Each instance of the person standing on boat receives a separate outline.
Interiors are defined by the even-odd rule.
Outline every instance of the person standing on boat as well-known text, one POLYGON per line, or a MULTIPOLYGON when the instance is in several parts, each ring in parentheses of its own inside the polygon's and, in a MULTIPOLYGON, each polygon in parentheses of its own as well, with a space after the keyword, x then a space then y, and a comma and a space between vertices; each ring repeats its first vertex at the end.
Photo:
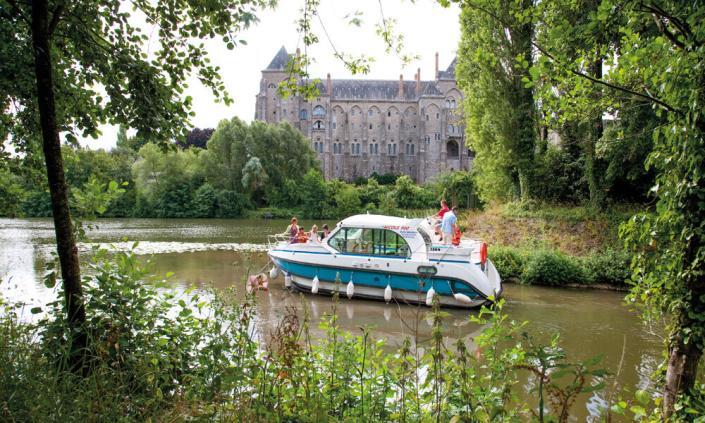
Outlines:
POLYGON ((441 229, 443 236, 443 241, 444 245, 450 245, 453 238, 453 233, 457 228, 457 219, 456 215, 458 208, 457 206, 453 206, 451 210, 445 213, 444 214, 441 225, 441 229))
POLYGON ((322 227, 322 231, 323 231, 321 240, 327 238, 330 232, 329 228, 327 224, 324 224, 322 227))
POLYGON ((285 232, 280 235, 288 236, 290 244, 291 243, 295 243, 298 233, 298 222, 296 217, 292 217, 290 225, 286 228, 285 232))

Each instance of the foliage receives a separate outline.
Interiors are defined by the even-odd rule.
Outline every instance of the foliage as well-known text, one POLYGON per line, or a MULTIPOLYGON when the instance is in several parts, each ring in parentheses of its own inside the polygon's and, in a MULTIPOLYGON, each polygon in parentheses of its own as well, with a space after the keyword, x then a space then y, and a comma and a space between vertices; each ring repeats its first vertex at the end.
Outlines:
POLYGON ((544 251, 540 251, 531 255, 527 258, 525 267, 522 274, 522 282, 529 284, 562 285, 584 282, 584 275, 579 263, 574 259, 559 252, 544 251))
MULTIPOLYGON (((218 37, 226 39, 229 48, 239 41, 238 33, 249 26, 255 19, 254 11, 267 5, 266 1, 218 2, 206 8, 186 3, 175 5, 164 2, 136 2, 133 9, 122 9, 119 3, 111 1, 62 3, 53 1, 47 6, 52 12, 50 30, 54 73, 56 78, 57 124, 71 142, 79 135, 97 137, 101 123, 121 124, 136 129, 139 137, 164 142, 186 132, 192 99, 182 94, 187 81, 194 76, 219 99, 229 103, 232 99, 225 93, 218 67, 210 63, 206 45, 196 40, 218 37), (149 54, 144 53, 149 39, 137 21, 149 22, 159 29, 149 54), (142 19, 133 19, 138 14, 142 19)), ((11 134, 11 141, 23 150, 31 148, 32 138, 39 135, 34 61, 30 23, 31 9, 28 3, 13 2, 3 4, 0 25, 0 90, 3 106, 0 110, 3 125, 2 142, 11 134)))
POLYGON ((512 280, 523 284, 556 285, 560 286, 571 284, 588 285, 599 284, 606 285, 616 288, 624 288, 629 277, 631 256, 625 252, 607 248, 582 257, 569 256, 559 251, 524 247, 492 246, 489 250, 489 257, 498 270, 503 280, 512 280))
POLYGON ((15 217, 21 214, 21 207, 26 193, 22 186, 20 178, 5 167, 0 167, 0 216, 15 217))
POLYGON ((204 168, 206 180, 216 188, 251 193, 250 189, 242 185, 245 165, 253 158, 257 158, 267 176, 266 181, 274 187, 281 187, 287 178, 299 182, 309 169, 317 167, 317 163, 309 141, 297 130, 287 123, 270 125, 260 121, 256 121, 248 125, 236 118, 229 121, 222 121, 208 142, 203 158, 204 168))
POLYGON ((533 57, 531 44, 534 30, 531 20, 532 1, 498 2, 483 0, 463 3, 461 14, 461 36, 456 73, 458 84, 464 93, 464 111, 467 122, 467 133, 470 146, 476 153, 474 162, 475 176, 480 194, 484 200, 520 198, 526 200, 533 194, 532 190, 536 136, 536 113, 532 88, 524 86, 522 79, 528 76, 533 57), (495 18, 489 20, 487 14, 495 18))
POLYGON ((523 274, 527 259, 526 254, 524 251, 517 248, 504 246, 491 246, 488 252, 488 256, 494 264, 503 280, 520 280, 523 274))
POLYGON ((345 186, 335 194, 336 211, 339 216, 349 216, 357 213, 361 206, 360 198, 357 190, 351 186, 345 186))
POLYGON ((198 148, 205 149, 208 141, 211 137, 215 130, 212 128, 194 128, 187 133, 185 140, 177 140, 176 145, 180 148, 184 149, 189 148, 198 148))
POLYGON ((590 254, 582 259, 586 281, 587 284, 598 283, 603 283, 615 286, 624 286, 630 277, 630 270, 631 256, 627 252, 610 249, 605 249, 603 252, 590 254))

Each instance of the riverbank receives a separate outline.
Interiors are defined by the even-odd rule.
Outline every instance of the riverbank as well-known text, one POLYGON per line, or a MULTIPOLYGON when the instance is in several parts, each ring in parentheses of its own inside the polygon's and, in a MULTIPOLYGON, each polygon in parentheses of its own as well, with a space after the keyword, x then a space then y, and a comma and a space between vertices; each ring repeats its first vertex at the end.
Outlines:
POLYGON ((618 235, 619 225, 635 212, 635 207, 610 208, 597 212, 585 208, 559 205, 508 203, 465 213, 460 220, 466 237, 484 240, 489 246, 489 257, 493 260, 504 280, 518 283, 567 287, 586 287, 602 289, 626 290, 631 258, 622 248, 618 235))

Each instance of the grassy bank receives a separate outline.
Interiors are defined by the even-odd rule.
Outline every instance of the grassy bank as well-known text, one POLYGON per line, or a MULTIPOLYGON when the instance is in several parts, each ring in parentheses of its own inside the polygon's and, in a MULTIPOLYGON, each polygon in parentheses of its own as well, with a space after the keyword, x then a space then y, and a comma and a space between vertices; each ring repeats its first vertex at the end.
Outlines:
POLYGON ((473 211, 463 214, 461 220, 466 236, 486 241, 490 247, 489 254, 504 279, 521 283, 560 286, 590 286, 626 288, 625 280, 629 277, 629 265, 631 257, 623 251, 618 236, 619 224, 630 217, 636 209, 630 207, 610 208, 600 211, 593 211, 586 208, 555 205, 509 203, 490 207, 482 211, 473 211))

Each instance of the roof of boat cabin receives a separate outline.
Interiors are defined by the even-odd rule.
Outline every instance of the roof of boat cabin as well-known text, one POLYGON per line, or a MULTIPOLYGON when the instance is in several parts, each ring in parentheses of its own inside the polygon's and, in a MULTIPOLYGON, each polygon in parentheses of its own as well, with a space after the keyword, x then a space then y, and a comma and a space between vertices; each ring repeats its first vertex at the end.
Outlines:
POLYGON ((344 227, 361 227, 399 230, 403 227, 406 229, 416 229, 423 220, 418 218, 412 219, 391 216, 368 214, 361 214, 348 217, 340 222, 344 227))

